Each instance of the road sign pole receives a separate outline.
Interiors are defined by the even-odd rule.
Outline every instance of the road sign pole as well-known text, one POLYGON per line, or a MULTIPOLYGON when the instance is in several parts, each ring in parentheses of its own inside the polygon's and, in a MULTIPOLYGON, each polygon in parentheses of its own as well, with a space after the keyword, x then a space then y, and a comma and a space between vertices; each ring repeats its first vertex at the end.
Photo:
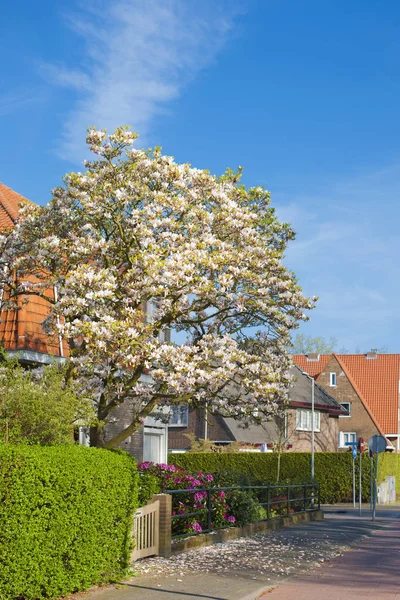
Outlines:
POLYGON ((376 508, 378 492, 378 484, 379 458, 379 453, 384 452, 387 446, 387 440, 384 436, 380 435, 373 435, 368 441, 368 445, 369 449, 372 453, 376 455, 376 462, 374 470, 374 474, 373 483, 374 487, 372 516, 372 520, 375 521, 376 508))
POLYGON ((355 480, 355 463, 354 454, 352 454, 352 474, 353 492, 353 508, 355 508, 356 504, 356 499, 355 480))
POLYGON ((359 475, 359 514, 361 517, 362 509, 362 452, 360 448, 359 463, 360 472, 359 475))
POLYGON ((372 514, 373 506, 373 455, 371 451, 370 454, 370 510, 372 514))

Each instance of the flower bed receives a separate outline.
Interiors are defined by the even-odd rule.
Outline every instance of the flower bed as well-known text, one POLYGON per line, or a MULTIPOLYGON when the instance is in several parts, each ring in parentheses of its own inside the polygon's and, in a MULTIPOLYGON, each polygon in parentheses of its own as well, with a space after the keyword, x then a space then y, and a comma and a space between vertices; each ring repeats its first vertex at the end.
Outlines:
POLYGON ((207 532, 236 525, 241 526, 271 518, 276 518, 296 513, 316 510, 319 506, 319 484, 235 485, 216 485, 213 475, 198 472, 194 475, 175 465, 147 463, 140 463, 137 468, 140 475, 139 495, 144 505, 154 493, 167 492, 172 496, 172 538, 207 532))
POLYGON ((172 507, 173 525, 172 532, 173 536, 185 534, 198 533, 206 530, 232 526, 236 523, 236 517, 228 501, 228 496, 224 490, 211 490, 214 483, 213 475, 199 472, 194 476, 179 467, 172 465, 143 462, 138 465, 138 471, 143 477, 142 481, 147 481, 151 478, 157 479, 159 484, 159 491, 169 491, 176 492, 183 490, 179 493, 172 493, 172 507))

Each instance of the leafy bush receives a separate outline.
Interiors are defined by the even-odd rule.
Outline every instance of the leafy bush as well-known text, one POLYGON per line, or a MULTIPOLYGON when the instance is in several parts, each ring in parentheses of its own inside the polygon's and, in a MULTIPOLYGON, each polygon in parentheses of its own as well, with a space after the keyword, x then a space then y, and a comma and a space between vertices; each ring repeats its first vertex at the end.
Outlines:
POLYGON ((129 562, 132 515, 137 505, 137 478, 135 462, 128 454, 78 446, 43 447, 39 446, 7 446, 0 446, 0 599, 5 600, 22 599, 33 600, 54 598, 88 588, 94 584, 118 579, 125 573, 129 562))
POLYGON ((258 485, 259 481, 256 477, 252 476, 247 473, 243 473, 235 471, 231 469, 226 469, 224 470, 218 471, 213 474, 214 478, 214 482, 215 486, 220 487, 239 486, 245 486, 258 485))
POLYGON ((139 488, 138 493, 138 502, 139 506, 145 506, 151 499, 154 494, 160 493, 161 486, 159 478, 154 474, 150 472, 143 470, 138 470, 139 476, 138 484, 139 488))
POLYGON ((90 399, 76 393, 71 386, 66 384, 66 365, 52 365, 31 370, 24 369, 16 359, 7 359, 0 349, 0 443, 16 443, 48 445, 74 443, 73 434, 73 427, 78 421, 82 424, 90 424, 94 417, 93 408, 90 399))
POLYGON ((260 504, 256 497, 255 498, 251 491, 245 490, 233 490, 228 492, 227 493, 227 503, 230 509, 235 516, 237 524, 240 526, 250 524, 248 523, 259 521, 267 518, 267 512, 260 504))
MULTIPOLYGON (((185 469, 189 472, 201 471, 215 474, 216 478, 224 477, 223 473, 236 472, 238 476, 262 485, 275 484, 278 453, 225 453, 221 454, 211 453, 186 453, 184 454, 172 454, 168 457, 170 462, 185 469)), ((318 452, 315 455, 315 477, 321 488, 321 502, 328 503, 351 501, 352 495, 352 457, 351 452, 330 453, 318 452)), ((310 473, 310 465, 311 457, 310 453, 288 453, 281 454, 281 483, 307 483, 311 482, 310 473)), ((380 454, 379 482, 383 481, 387 475, 396 475, 397 492, 400 493, 400 454, 380 454)), ((363 478, 363 501, 369 501, 370 463, 366 452, 362 458, 363 478)), ((356 463, 357 477, 358 482, 358 469, 359 459, 356 463)), ((235 480, 232 474, 231 481, 235 480)))

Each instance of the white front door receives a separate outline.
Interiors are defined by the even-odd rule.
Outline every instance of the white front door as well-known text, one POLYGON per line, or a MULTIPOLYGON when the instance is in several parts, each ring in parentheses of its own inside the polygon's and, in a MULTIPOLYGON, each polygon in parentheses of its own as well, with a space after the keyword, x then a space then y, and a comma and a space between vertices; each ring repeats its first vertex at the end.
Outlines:
POLYGON ((161 463, 165 463, 167 459, 166 450, 166 428, 144 427, 143 461, 148 462, 161 463))

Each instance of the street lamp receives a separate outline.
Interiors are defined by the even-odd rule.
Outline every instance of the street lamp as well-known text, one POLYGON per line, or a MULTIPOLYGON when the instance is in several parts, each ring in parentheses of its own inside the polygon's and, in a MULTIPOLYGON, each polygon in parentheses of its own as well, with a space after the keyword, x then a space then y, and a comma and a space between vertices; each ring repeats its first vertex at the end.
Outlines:
POLYGON ((315 431, 314 408, 314 386, 315 382, 314 378, 304 371, 301 373, 307 377, 307 378, 311 380, 311 410, 312 416, 311 439, 311 476, 313 483, 314 481, 314 435, 315 431))

